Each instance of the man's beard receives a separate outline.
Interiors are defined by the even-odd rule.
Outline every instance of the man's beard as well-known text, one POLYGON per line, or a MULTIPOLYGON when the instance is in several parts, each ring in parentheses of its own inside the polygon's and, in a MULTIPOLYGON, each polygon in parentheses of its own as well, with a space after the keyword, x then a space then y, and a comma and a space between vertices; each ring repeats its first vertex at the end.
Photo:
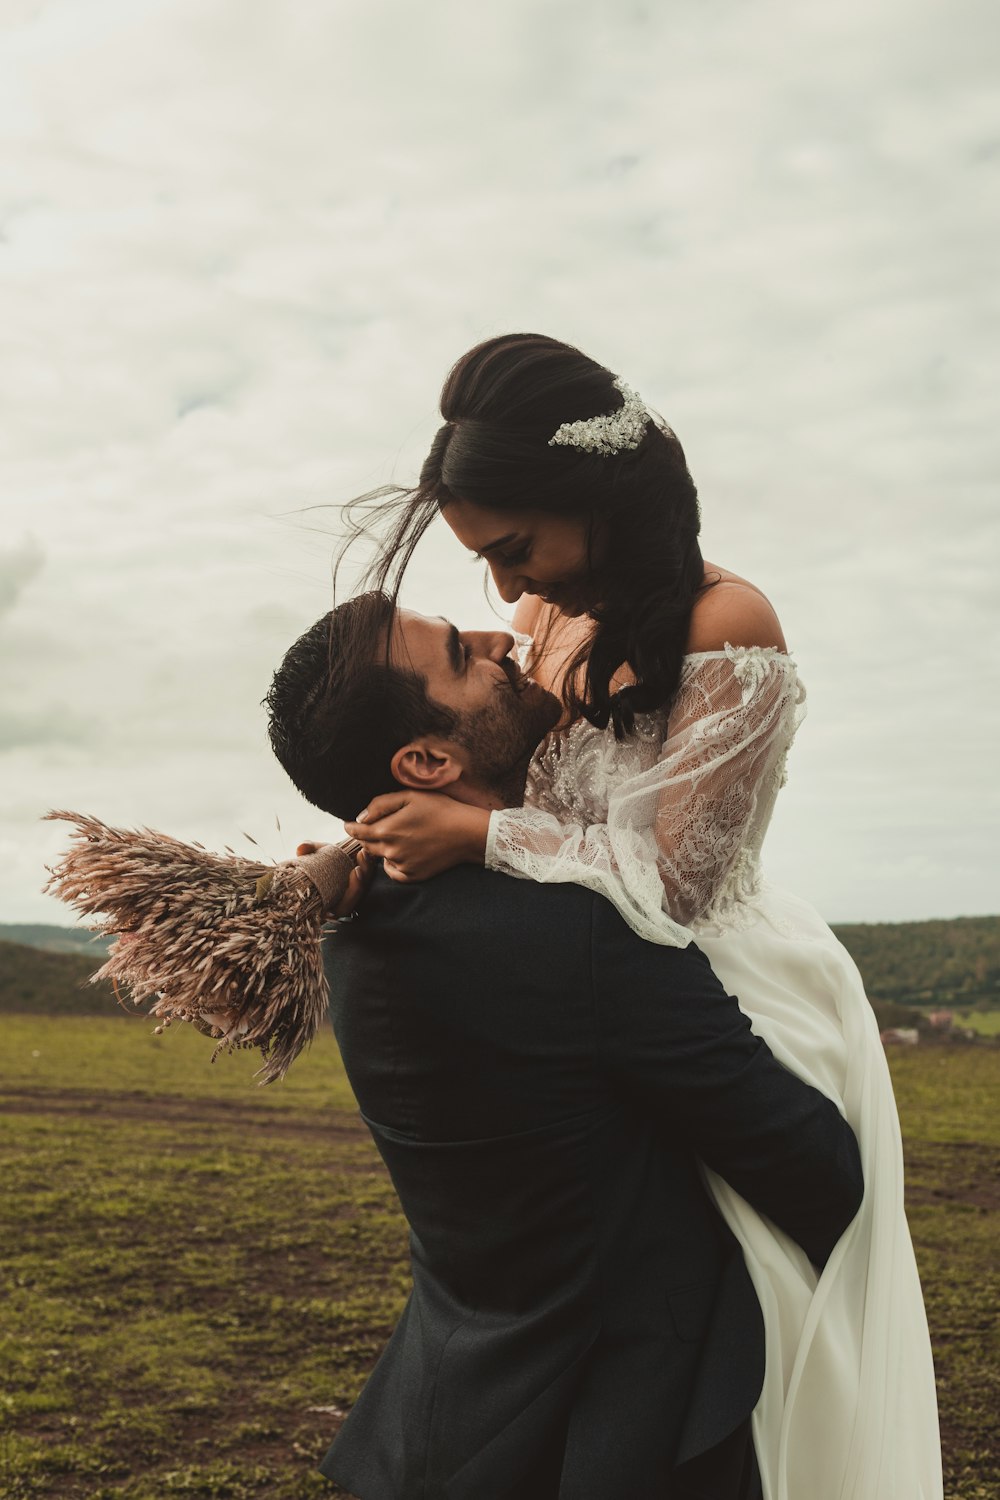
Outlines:
MULTIPOLYGON (((562 708, 558 699, 533 682, 522 688, 498 684, 493 700, 476 714, 463 716, 453 735, 470 753, 469 778, 501 798, 505 806, 518 806, 522 804, 528 767, 537 748, 559 719, 562 708)), ((510 681, 529 682, 514 670, 507 674, 510 681)))

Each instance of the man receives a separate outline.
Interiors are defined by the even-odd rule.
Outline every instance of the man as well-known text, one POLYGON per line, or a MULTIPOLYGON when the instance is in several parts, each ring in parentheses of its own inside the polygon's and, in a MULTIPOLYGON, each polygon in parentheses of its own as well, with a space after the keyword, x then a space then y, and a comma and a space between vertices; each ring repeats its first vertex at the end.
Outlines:
MULTIPOLYGON (((328 959, 334 1027, 360 1108, 390 1172, 411 1228, 413 1291, 389 1344, 321 1468, 362 1500, 696 1500, 747 1500, 760 1494, 748 1428, 764 1369, 762 1317, 738 1247, 701 1185, 700 1157, 822 1264, 859 1206, 863 1187, 855 1139, 833 1104, 779 1066, 695 946, 677 950, 641 942, 606 901, 574 885, 536 886, 467 865, 420 884, 397 883, 377 870, 357 921, 338 927, 328 959)), ((271 743, 296 784, 316 805, 343 817, 395 786, 434 790, 487 807, 518 802, 532 751, 559 713, 556 701, 517 670, 506 633, 462 633, 369 593, 334 611, 291 647, 269 693, 271 743)))

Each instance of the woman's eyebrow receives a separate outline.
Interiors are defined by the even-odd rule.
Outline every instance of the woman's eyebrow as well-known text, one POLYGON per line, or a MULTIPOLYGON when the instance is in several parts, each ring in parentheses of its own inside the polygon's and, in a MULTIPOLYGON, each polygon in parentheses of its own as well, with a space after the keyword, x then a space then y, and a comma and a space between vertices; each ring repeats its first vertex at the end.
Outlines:
POLYGON ((488 553, 501 547, 508 544, 515 539, 518 533, 509 533, 485 545, 478 549, 477 556, 483 556, 488 553))

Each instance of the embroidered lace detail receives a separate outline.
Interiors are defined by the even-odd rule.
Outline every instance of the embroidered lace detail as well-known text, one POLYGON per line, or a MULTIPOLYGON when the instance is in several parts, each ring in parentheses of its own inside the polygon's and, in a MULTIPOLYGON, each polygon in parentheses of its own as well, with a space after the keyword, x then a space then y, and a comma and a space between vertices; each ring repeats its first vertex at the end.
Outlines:
POLYGON ((526 633, 516 631, 512 631, 515 645, 513 654, 518 665, 522 671, 528 672, 535 639, 526 633))
POLYGON ((523 807, 491 815, 486 858, 487 866, 527 880, 579 883, 609 898, 640 937, 682 947, 701 929, 750 925, 761 890, 760 850, 785 773, 787 753, 804 711, 804 691, 791 658, 774 648, 727 646, 724 651, 689 655, 671 712, 639 715, 635 734, 623 741, 583 721, 547 741, 531 763, 523 807))

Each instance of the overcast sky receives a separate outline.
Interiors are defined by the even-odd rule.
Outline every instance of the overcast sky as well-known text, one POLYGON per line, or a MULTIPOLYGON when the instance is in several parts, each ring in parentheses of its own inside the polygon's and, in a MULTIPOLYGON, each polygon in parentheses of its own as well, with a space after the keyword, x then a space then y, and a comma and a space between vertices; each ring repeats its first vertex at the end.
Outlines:
MULTIPOLYGON (((0 507, 0 921, 72 919, 38 888, 65 835, 37 818, 52 805, 237 847, 245 830, 275 856, 337 828, 287 786, 267 747, 260 700, 285 647, 328 607, 336 504, 387 480, 411 481, 437 424, 437 397, 447 368, 471 343, 499 331, 536 330, 576 343, 631 383, 679 432, 703 500, 705 556, 753 579, 776 603, 811 703, 766 852, 770 875, 814 900, 829 920, 886 920, 1000 911, 997 798, 998 520, 998 13, 991 0, 676 0, 666 3, 515 0, 490 8, 459 0, 4 0, 0 13, 0 507)), ((492 623, 478 571, 439 523, 413 565, 405 602, 469 625, 492 623)))

